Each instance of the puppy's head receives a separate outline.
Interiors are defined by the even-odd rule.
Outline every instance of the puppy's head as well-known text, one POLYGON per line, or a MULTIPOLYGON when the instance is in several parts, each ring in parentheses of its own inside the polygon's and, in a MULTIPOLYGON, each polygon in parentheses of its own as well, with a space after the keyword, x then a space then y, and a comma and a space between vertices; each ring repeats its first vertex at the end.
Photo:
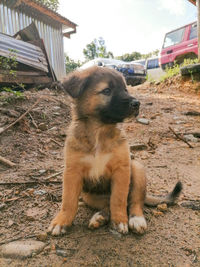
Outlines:
POLYGON ((94 118, 104 123, 110 124, 115 123, 122 122, 126 118, 132 116, 137 116, 139 112, 139 101, 134 98, 129 94, 127 90, 125 81, 122 75, 118 72, 112 69, 99 67, 95 66, 84 70, 74 72, 66 77, 65 81, 63 83, 63 87, 68 93, 75 101, 75 110, 79 119, 83 118, 94 118))

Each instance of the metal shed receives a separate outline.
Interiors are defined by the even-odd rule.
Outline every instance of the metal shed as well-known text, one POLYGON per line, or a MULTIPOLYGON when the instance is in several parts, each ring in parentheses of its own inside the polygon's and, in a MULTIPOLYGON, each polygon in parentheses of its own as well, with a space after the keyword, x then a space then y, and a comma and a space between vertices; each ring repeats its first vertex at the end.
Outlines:
POLYGON ((31 24, 33 22, 34 22, 39 32, 41 38, 43 39, 48 56, 51 64, 58 79, 62 79, 65 75, 64 54, 63 36, 70 38, 70 35, 76 32, 77 25, 59 14, 33 0, 0 0, 0 32, 6 34, 13 36, 19 31, 31 24))

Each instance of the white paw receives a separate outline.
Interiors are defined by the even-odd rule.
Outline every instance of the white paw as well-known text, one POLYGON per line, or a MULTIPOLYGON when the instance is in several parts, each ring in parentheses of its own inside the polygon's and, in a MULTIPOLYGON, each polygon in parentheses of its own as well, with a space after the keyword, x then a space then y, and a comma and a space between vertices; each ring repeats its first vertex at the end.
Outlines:
POLYGON ((118 224, 117 224, 113 222, 112 224, 112 228, 118 232, 122 234, 127 234, 128 232, 128 224, 126 223, 122 223, 122 222, 118 224))
POLYGON ((94 229, 99 227, 103 225, 107 222, 107 219, 100 213, 102 212, 98 212, 94 214, 90 220, 89 223, 88 227, 91 229, 94 229))
POLYGON ((58 225, 52 226, 54 225, 50 225, 47 231, 47 233, 49 233, 54 236, 58 236, 62 234, 65 234, 66 232, 66 226, 61 226, 57 224, 58 225))
POLYGON ((129 228, 132 230, 137 232, 138 233, 143 234, 147 228, 147 224, 145 218, 142 216, 131 216, 129 219, 129 228))

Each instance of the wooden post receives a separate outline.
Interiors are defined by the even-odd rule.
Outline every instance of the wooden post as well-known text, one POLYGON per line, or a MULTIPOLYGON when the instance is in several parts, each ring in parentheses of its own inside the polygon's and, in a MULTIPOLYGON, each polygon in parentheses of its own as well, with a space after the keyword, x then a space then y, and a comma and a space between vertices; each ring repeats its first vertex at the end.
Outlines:
POLYGON ((197 10, 197 29, 198 43, 198 60, 200 64, 200 0, 196 0, 197 10))

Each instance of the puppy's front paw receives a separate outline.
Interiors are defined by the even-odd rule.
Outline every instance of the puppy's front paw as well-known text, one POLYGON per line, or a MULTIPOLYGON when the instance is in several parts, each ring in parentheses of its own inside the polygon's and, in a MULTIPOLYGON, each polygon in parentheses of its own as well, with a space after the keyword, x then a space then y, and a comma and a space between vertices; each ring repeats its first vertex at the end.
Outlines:
POLYGON ((129 228, 133 231, 140 234, 143 234, 147 228, 147 224, 145 218, 142 216, 133 216, 133 215, 129 217, 129 228))
POLYGON ((62 235, 60 234, 65 234, 67 229, 67 227, 69 227, 70 226, 68 222, 66 214, 64 214, 61 210, 57 215, 52 221, 47 231, 47 233, 49 233, 55 236, 62 235))
POLYGON ((128 234, 128 224, 126 223, 119 222, 121 223, 112 222, 112 224, 111 225, 113 229, 122 234, 128 234))

